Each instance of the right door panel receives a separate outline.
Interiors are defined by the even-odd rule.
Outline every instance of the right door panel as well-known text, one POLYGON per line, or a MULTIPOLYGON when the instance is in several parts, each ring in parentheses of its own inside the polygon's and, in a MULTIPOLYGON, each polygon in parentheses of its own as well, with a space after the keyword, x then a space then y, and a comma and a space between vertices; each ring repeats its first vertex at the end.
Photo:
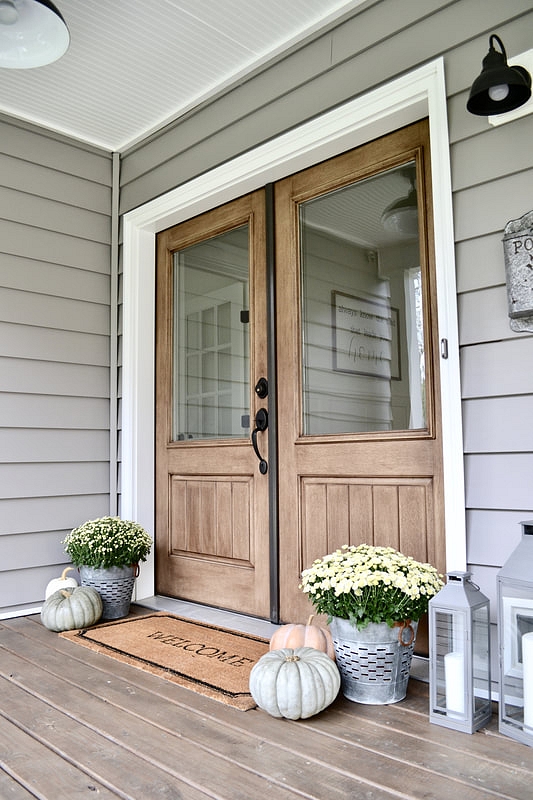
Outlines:
POLYGON ((282 620, 303 620, 310 609, 308 601, 299 589, 299 573, 316 559, 344 544, 368 543, 390 545, 443 571, 445 563, 438 345, 432 227, 428 123, 424 121, 279 182, 275 190, 276 225, 279 457, 280 608, 282 620))

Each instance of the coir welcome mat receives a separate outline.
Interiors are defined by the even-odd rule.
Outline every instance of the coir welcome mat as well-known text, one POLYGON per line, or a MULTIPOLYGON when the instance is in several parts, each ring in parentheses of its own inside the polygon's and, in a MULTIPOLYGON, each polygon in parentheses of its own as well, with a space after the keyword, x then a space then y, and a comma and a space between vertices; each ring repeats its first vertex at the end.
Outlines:
POLYGON ((255 707, 255 703, 249 692, 249 678, 251 669, 258 659, 268 651, 268 642, 261 638, 198 622, 162 612, 157 612, 79 630, 64 632, 61 636, 94 650, 158 675, 195 691, 243 710, 255 707))

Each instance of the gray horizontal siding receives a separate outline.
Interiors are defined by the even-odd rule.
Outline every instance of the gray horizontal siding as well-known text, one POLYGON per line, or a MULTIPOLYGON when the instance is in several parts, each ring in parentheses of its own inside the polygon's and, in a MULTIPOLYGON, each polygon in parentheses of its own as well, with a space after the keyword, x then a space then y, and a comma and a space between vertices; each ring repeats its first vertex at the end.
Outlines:
POLYGON ((463 401, 464 448, 465 454, 474 453, 533 452, 533 426, 526 421, 533 420, 533 394, 524 395, 482 398, 463 401))
MULTIPOLYGON (((62 297, 97 303, 109 304, 109 276, 105 273, 85 269, 47 262, 44 269, 41 260, 26 258, 12 253, 0 252, 0 286, 8 286, 13 289, 47 295, 50 290, 50 286, 54 286, 54 294, 56 298, 62 297)), ((95 262, 93 266, 97 266, 99 262, 95 262)))
POLYGON ((531 504, 532 479, 533 473, 533 454, 527 452, 515 453, 495 453, 471 454, 465 458, 466 484, 466 500, 468 508, 509 510, 520 509, 529 509, 531 504))
MULTIPOLYGON (((0 506, 2 513, 0 520, 0 543, 11 555, 17 547, 17 534, 23 533, 32 535, 37 532, 51 531, 59 544, 65 531, 69 531, 76 525, 83 521, 105 515, 109 507, 109 497, 107 492, 100 494, 74 495, 70 496, 66 495, 2 500, 0 506)), ((56 560, 52 559, 41 566, 53 566, 56 560)), ((4 564, 2 563, 1 583, 3 584, 4 572, 4 564)), ((59 557, 57 563, 62 563, 59 557)))
MULTIPOLYGON (((104 306, 99 306, 97 314, 87 314, 94 332, 90 333, 69 329, 69 337, 64 337, 64 331, 58 330, 57 325, 58 316, 55 316, 58 307, 62 309, 62 304, 55 305, 54 315, 46 314, 46 308, 40 310, 45 313, 35 315, 40 320, 34 319, 32 325, 24 323, 22 319, 17 323, 17 315, 13 313, 13 308, 9 306, 9 311, 4 316, 14 321, 0 322, 0 340, 4 340, 6 352, 9 346, 10 358, 31 358, 46 361, 91 364, 97 366, 109 366, 109 341, 106 332, 109 327, 108 313, 104 313, 104 306), (97 333, 96 323, 100 317, 103 321, 102 333, 97 333), (48 323, 51 327, 39 327, 39 323, 44 326, 48 323)), ((75 315, 75 307, 80 307, 80 314, 88 310, 87 304, 75 303, 67 309, 72 319, 71 329, 80 322, 75 315)), ((22 302, 24 312, 28 311, 22 302)), ((42 303, 46 307, 46 297, 42 303)), ((6 297, 10 297, 6 291, 6 297)))
POLYGON ((66 559, 61 543, 61 539, 68 534, 69 529, 62 532, 52 531, 44 531, 15 534, 16 538, 16 546, 6 547, 4 572, 31 569, 36 567, 41 568, 43 564, 60 563, 66 559), (57 537, 59 532, 61 536, 57 537))
POLYGON ((11 189, 0 186, 0 205, 4 221, 11 221, 30 227, 52 231, 62 234, 105 244, 109 241, 109 219, 106 215, 47 198, 33 195, 26 192, 21 192, 17 189, 11 189))
MULTIPOLYGON (((108 464, 105 458, 98 463, 93 455, 84 462, 78 463, 58 457, 55 462, 47 462, 44 470, 41 462, 37 463, 20 462, 16 463, 14 459, 0 465, 0 499, 16 499, 39 496, 54 496, 104 494, 108 493, 108 464)), ((70 447, 79 446, 79 441, 70 441, 70 447)), ((50 459, 55 454, 50 453, 50 459)))
POLYGON ((64 204, 67 198, 76 198, 77 207, 107 216, 111 200, 110 187, 104 184, 98 183, 79 176, 57 171, 39 164, 32 163, 0 152, 0 184, 4 187, 17 187, 17 191, 31 196, 38 192, 40 198, 45 197, 58 203, 64 204))
MULTIPOLYGON (((454 220, 456 240, 485 236, 501 230, 503 235, 503 228, 508 221, 520 217, 525 209, 529 210, 531 203, 531 186, 533 179, 533 168, 505 177, 500 177, 493 182, 480 184, 454 193, 454 220)), ((526 136, 521 136, 515 145, 521 147, 526 140, 526 136)), ((525 117, 530 124, 530 117, 525 117)), ((480 152, 485 152, 482 147, 480 152)))
POLYGON ((515 333, 511 330, 507 316, 507 294, 505 285, 498 286, 462 294, 458 297, 458 305, 460 329, 460 344, 464 346, 472 344, 500 341, 516 337, 515 333))
POLYGON ((0 372, 2 379, 3 390, 12 393, 20 393, 84 397, 109 397, 109 368, 83 365, 42 361, 33 359, 19 359, 11 357, 6 358, 0 357, 0 372))
POLYGON ((110 189, 110 158, 108 153, 74 140, 70 141, 62 135, 55 135, 49 131, 44 132, 33 126, 24 124, 0 114, 1 147, 2 153, 19 161, 35 165, 38 170, 43 167, 50 168, 54 175, 53 181, 57 179, 56 174, 60 176, 65 175, 81 178, 90 184, 97 183, 110 189))
POLYGON ((59 572, 66 559, 61 541, 73 526, 109 510, 110 258, 111 156, 35 129, 0 119, 0 574, 0 613, 15 613, 42 602, 46 583, 59 572))
POLYGON ((93 334, 109 335, 109 305, 90 303, 80 300, 73 300, 69 298, 63 298, 3 287, 2 291, 4 310, 2 315, 5 322, 17 322, 21 325, 28 325, 39 326, 46 329, 56 329, 93 334), (60 319, 62 324, 57 326, 60 319))
POLYGON ((470 534, 468 545, 468 557, 469 563, 477 565, 485 563, 487 550, 491 553, 494 562, 492 566, 499 567, 503 565, 509 554, 519 543, 521 536, 520 522, 528 518, 523 511, 518 510, 511 511, 499 509, 468 509, 467 514, 467 521, 470 534))
POLYGON ((473 345, 463 348, 461 354, 462 393, 464 398, 500 396, 501 397, 533 393, 533 371, 530 366, 533 362, 532 338, 521 336, 511 340, 473 345))
MULTIPOLYGON (((33 460, 45 465, 43 473, 48 470, 49 463, 58 462, 72 463, 76 461, 98 462, 109 459, 109 442, 108 431, 94 430, 34 429, 18 429, 5 427, 0 429, 0 450, 4 464, 29 463, 33 460)), ((46 484, 45 478, 39 486, 38 495, 40 495, 40 486, 46 484)))
POLYGON ((62 265, 64 267, 100 272, 106 272, 105 265, 109 260, 109 248, 107 244, 73 236, 67 236, 59 232, 4 219, 2 208, 0 219, 0 249, 2 254, 22 258, 32 259, 36 262, 42 264, 62 265))
POLYGON ((457 279, 457 287, 460 298, 463 292, 474 291, 494 286, 503 286, 504 275, 502 271, 502 236, 501 231, 478 238, 464 240, 456 244, 456 262, 458 270, 457 279))
POLYGON ((100 397, 72 396, 72 394, 62 396, 58 394, 50 395, 22 393, 3 391, 0 394, 0 419, 8 420, 13 428, 24 428, 28 429, 49 427, 53 429, 63 428, 72 429, 106 430, 109 425, 109 402, 106 396, 100 397))

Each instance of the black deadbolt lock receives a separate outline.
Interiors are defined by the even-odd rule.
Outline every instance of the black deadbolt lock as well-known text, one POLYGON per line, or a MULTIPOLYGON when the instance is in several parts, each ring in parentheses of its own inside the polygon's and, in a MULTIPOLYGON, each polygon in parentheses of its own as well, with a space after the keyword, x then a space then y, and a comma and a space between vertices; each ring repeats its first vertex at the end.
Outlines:
POLYGON ((255 391, 257 396, 261 399, 267 398, 268 392, 268 382, 266 378, 262 377, 257 381, 255 387, 255 391))

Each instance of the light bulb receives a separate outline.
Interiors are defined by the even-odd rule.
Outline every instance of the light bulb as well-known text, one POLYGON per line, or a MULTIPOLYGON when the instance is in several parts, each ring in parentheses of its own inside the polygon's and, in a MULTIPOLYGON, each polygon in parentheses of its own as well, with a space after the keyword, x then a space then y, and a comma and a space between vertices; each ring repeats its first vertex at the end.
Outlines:
POLYGON ((501 102, 508 96, 509 92, 509 88, 508 84, 501 84, 489 87, 488 92, 490 99, 496 102, 501 102))

